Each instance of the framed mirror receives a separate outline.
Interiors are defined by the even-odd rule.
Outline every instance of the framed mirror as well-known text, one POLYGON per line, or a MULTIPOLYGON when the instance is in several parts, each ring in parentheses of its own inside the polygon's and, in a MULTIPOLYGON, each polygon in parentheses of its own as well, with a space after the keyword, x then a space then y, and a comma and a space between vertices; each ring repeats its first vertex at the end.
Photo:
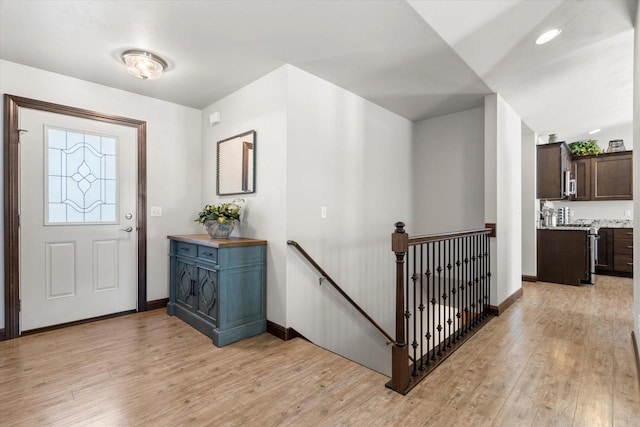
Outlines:
POLYGON ((217 156, 216 191, 217 195, 230 195, 254 193, 256 185, 255 167, 256 151, 256 130, 252 130, 217 142, 217 156))

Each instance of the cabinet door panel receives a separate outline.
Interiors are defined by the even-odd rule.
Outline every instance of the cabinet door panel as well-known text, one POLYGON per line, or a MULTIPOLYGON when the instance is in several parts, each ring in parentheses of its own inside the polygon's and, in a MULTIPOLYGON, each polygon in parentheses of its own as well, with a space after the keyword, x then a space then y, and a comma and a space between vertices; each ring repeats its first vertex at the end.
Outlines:
POLYGON ((632 156, 628 154, 616 156, 597 157, 592 160, 592 189, 591 200, 632 200, 633 196, 632 175, 632 156))
POLYGON ((224 305, 220 307, 220 321, 219 326, 222 328, 232 328, 244 324, 259 320, 265 318, 265 290, 262 284, 264 280, 264 270, 262 266, 252 266, 250 267, 221 271, 225 278, 220 281, 224 283, 220 290, 220 298, 224 301, 224 305))
POLYGON ((542 199, 557 200, 563 198, 563 171, 567 161, 566 154, 562 144, 546 144, 537 146, 537 198, 542 199))
POLYGON ((194 264, 192 260, 190 260, 178 257, 176 260, 176 275, 175 279, 176 287, 176 302, 190 309, 193 309, 194 299, 194 285, 195 281, 194 268, 194 264))
POLYGON ((573 200, 580 201, 591 200, 591 159, 580 159, 573 162, 573 177, 576 181, 576 194, 572 198, 573 200))
POLYGON ((199 265, 197 269, 198 274, 197 289, 197 301, 196 310, 198 314, 207 318, 215 325, 217 325, 218 311, 218 273, 214 269, 199 265))
POLYGON ((598 257, 596 261, 596 267, 606 270, 613 270, 613 229, 607 228, 600 228, 598 232, 599 238, 597 242, 598 248, 598 257))

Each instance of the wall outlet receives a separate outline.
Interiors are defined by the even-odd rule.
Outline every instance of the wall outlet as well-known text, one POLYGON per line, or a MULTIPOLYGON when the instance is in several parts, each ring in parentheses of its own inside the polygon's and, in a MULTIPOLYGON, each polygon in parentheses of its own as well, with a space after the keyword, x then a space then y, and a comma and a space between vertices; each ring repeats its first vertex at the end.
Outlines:
POLYGON ((322 219, 326 219, 327 217, 327 207, 323 207, 325 206, 321 207, 321 217, 322 219))
POLYGON ((150 207, 150 216, 153 217, 161 217, 162 215, 162 209, 161 207, 153 206, 155 207, 150 207))
POLYGON ((624 210, 624 217, 627 218, 631 218, 632 216, 632 211, 630 210, 624 210))

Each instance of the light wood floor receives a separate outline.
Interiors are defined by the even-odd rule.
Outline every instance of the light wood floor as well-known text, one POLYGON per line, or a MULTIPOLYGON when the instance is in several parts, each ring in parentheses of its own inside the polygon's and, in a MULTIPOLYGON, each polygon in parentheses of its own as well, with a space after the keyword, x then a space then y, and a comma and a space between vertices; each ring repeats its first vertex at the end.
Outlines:
POLYGON ((488 425, 521 426, 640 426, 640 398, 630 337, 632 280, 601 277, 595 287, 575 287, 537 283, 524 283, 524 296, 500 317, 494 319, 405 398, 385 388, 386 377, 299 339, 285 342, 266 334, 217 349, 208 339, 178 319, 157 310, 34 335, 0 343, 0 426, 84 425, 111 426, 291 425, 295 426, 328 425, 402 425, 465 426, 488 425))

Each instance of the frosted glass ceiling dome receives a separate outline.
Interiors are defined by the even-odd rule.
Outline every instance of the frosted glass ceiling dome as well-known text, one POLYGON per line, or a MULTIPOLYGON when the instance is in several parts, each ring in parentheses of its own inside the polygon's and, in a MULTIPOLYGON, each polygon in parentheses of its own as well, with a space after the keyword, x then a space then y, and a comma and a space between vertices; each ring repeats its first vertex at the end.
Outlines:
POLYGON ((128 72, 136 77, 145 80, 154 80, 159 78, 164 70, 167 68, 167 62, 158 56, 148 52, 140 50, 129 50, 122 53, 122 61, 126 64, 128 72))

